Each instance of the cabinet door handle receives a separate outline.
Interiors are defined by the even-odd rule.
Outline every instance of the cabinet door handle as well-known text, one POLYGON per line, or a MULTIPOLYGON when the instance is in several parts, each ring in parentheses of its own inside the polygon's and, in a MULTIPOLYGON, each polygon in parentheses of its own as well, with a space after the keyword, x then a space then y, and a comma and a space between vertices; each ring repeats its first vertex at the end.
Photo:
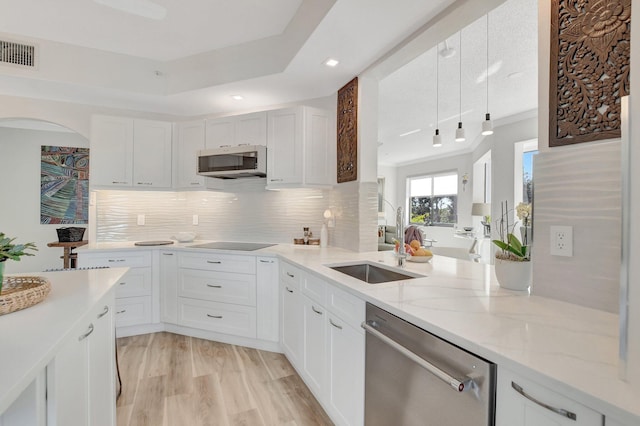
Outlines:
POLYGON ((331 325, 336 328, 342 330, 343 328, 343 327, 339 325, 334 323, 330 318, 329 320, 331 325))
POLYGON ((321 315, 324 313, 321 311, 316 309, 315 306, 312 305, 312 309, 314 313, 315 312, 317 314, 321 315))
POLYGON ((263 263, 267 263, 271 264, 275 262, 271 260, 271 261, 260 259, 260 262, 263 263))
POLYGON ((570 411, 560 408, 554 407, 545 403, 526 393, 522 387, 516 383, 512 381, 511 385, 513 389, 527 399, 540 406, 561 416, 568 418, 572 420, 577 420, 577 415, 570 411))
POLYGON ((126 285, 126 282, 120 282, 119 285, 122 285, 120 286, 125 285, 126 285))
POLYGON ((113 263, 125 262, 127 260, 125 259, 108 259, 108 262, 113 263))
POLYGON ((207 287, 214 288, 222 288, 222 286, 220 285, 215 285, 207 284, 207 287))
POLYGON ((277 179, 270 179, 271 182, 280 182, 284 180, 281 178, 277 179))
POLYGON ((175 254, 173 253, 163 253, 164 256, 172 256, 175 254))
POLYGON ((289 287, 287 286, 285 286, 286 291, 290 293, 293 293, 294 291, 289 289, 289 287))
POLYGON ((195 185, 193 186, 198 185, 201 183, 197 182, 190 182, 190 185, 195 185))
POLYGON ((207 263, 212 264, 220 264, 223 262, 219 261, 215 261, 207 260, 207 263))
POLYGON ((112 181, 112 184, 128 184, 128 182, 124 181, 112 181))
POLYGON ((224 317, 220 315, 213 315, 207 314, 206 313, 207 317, 217 319, 221 319, 224 317))
POLYGON ((87 332, 80 336, 79 335, 78 341, 81 341, 88 337, 94 331, 94 327, 93 324, 90 324, 87 332))
POLYGON ((124 310, 117 311, 116 314, 119 314, 126 313, 126 309, 122 309, 124 310))
POLYGON ((105 304, 103 312, 99 313, 97 317, 99 319, 106 315, 109 311, 109 306, 106 306, 105 304))
POLYGON ((289 273, 291 272, 286 272, 286 275, 292 278, 296 277, 294 276, 296 275, 289 273))
POLYGON ((137 182, 137 185, 145 185, 150 186, 154 184, 151 182, 137 182))

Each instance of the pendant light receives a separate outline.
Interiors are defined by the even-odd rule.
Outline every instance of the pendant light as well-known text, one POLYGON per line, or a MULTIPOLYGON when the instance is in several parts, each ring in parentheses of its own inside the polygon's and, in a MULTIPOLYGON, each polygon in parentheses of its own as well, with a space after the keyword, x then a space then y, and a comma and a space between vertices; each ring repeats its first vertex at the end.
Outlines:
POLYGON ((481 134, 485 136, 492 135, 493 133, 493 126, 490 115, 489 110, 489 15, 487 12, 486 17, 486 81, 486 110, 485 121, 482 122, 482 130, 481 134))
POLYGON ((459 68, 459 84, 460 88, 459 95, 459 118, 458 127, 455 133, 455 142, 464 142, 466 138, 465 137, 465 131, 462 125, 461 117, 462 93, 462 29, 459 33, 460 43, 459 68))
POLYGON ((433 147, 442 147, 442 138, 439 131, 439 55, 439 44, 436 47, 436 128, 435 133, 433 137, 433 147))

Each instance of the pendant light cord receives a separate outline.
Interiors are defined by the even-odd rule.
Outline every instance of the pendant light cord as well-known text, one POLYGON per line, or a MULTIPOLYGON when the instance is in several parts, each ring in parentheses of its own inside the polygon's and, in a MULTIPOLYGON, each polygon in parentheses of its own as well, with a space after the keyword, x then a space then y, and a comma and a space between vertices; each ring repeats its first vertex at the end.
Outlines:
POLYGON ((439 49, 439 44, 437 45, 436 54, 436 130, 440 129, 439 128, 439 58, 440 54, 439 49))
POLYGON ((486 113, 489 113, 489 12, 486 15, 486 113))
POLYGON ((462 79, 461 74, 462 76, 462 30, 460 30, 459 35, 460 50, 459 69, 459 122, 461 122, 461 112, 462 92, 462 87, 461 83, 462 79))

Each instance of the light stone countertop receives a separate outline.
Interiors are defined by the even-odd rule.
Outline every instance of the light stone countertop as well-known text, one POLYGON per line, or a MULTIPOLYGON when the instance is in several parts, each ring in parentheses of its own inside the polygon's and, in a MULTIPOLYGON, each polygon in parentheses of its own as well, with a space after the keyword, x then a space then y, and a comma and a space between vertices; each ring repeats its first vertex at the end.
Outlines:
MULTIPOLYGON (((640 424, 640 386, 634 387, 618 378, 618 315, 550 299, 503 289, 498 286, 492 266, 435 255, 430 263, 406 263, 406 270, 427 276, 422 278, 371 285, 331 269, 325 265, 365 261, 394 266, 395 259, 392 251, 359 253, 331 247, 280 245, 250 252, 216 251, 222 253, 276 256, 289 261, 359 297, 451 342, 502 366, 510 369, 606 415, 612 416, 625 424, 640 424)), ((130 248, 147 249, 151 247, 135 247, 131 243, 103 243, 83 247, 84 250, 102 250, 130 248)), ((183 249, 199 242, 152 247, 152 249, 183 249)))
POLYGON ((48 296, 40 303, 25 309, 0 316, 0 335, 3 341, 0 347, 0 408, 1 415, 21 393, 51 361, 62 344, 83 318, 107 295, 122 276, 127 272, 128 268, 101 269, 55 272, 11 274, 17 276, 44 276, 51 282, 51 290, 48 296))

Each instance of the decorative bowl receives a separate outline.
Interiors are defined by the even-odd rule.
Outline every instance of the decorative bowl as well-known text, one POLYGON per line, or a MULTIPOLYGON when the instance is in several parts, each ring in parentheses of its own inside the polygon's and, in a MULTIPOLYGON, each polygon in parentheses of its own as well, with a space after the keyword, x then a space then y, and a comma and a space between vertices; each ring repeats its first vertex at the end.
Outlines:
POLYGON ((177 241, 182 243, 191 242, 195 239, 196 235, 194 232, 177 232, 174 237, 177 241))
POLYGON ((408 255, 407 257, 407 261, 411 262, 420 263, 425 263, 430 262, 433 257, 433 255, 429 256, 414 256, 408 255))

